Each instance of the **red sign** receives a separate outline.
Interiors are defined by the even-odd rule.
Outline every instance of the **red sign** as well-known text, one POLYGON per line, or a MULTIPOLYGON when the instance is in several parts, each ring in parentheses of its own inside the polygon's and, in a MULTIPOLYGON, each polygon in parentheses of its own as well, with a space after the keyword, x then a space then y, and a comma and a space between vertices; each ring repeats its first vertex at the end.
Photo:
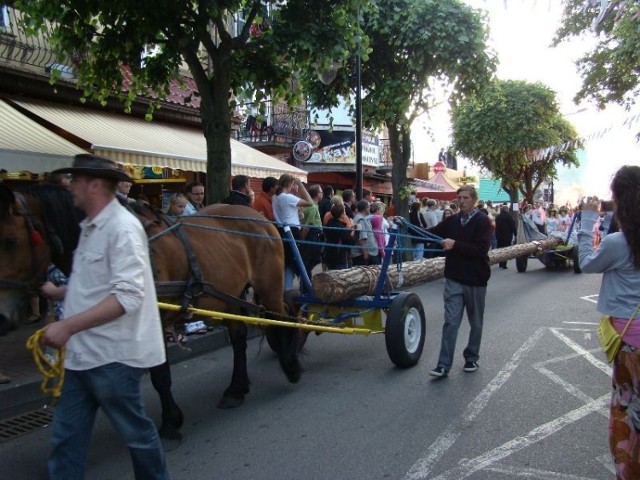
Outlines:
POLYGON ((443 173, 446 171, 446 167, 445 163, 439 161, 435 163, 433 167, 433 171, 436 173, 443 173))

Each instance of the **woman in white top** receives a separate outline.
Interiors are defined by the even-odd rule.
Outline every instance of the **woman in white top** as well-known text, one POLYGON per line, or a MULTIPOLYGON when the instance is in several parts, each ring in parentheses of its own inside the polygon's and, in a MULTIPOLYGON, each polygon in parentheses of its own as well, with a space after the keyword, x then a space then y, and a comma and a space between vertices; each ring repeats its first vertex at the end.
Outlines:
MULTIPOLYGON (((280 177, 276 193, 272 199, 272 204, 275 221, 282 237, 285 238, 284 230, 284 226, 290 226, 293 236, 296 241, 300 236, 300 217, 298 212, 298 208, 305 207, 313 205, 313 201, 301 181, 289 174, 284 174, 280 177)), ((283 239, 285 254, 285 290, 290 290, 293 286, 293 280, 295 275, 298 271, 290 243, 283 239)))

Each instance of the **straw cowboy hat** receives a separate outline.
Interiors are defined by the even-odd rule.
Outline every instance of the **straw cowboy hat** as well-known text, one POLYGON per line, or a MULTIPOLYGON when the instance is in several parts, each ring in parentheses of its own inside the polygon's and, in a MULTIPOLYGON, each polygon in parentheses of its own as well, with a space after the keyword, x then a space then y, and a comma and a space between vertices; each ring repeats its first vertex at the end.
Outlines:
POLYGON ((61 174, 68 173, 85 175, 100 178, 105 178, 117 181, 122 181, 133 182, 130 176, 126 174, 122 168, 115 162, 109 159, 89 154, 80 154, 75 156, 72 166, 66 168, 58 169, 52 172, 54 174, 61 174))

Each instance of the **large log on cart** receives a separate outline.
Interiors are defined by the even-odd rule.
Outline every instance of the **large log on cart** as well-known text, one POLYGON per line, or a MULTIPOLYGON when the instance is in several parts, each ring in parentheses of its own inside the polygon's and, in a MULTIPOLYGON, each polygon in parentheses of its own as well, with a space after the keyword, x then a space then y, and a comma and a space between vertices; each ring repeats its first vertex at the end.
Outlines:
MULTIPOLYGON (((344 270, 336 270, 319 273, 313 276, 312 283, 314 294, 324 302, 338 302, 364 295, 373 295, 375 287, 381 268, 377 266, 369 266, 367 267, 356 267, 344 270)), ((401 272, 391 266, 388 270, 388 277, 393 289, 398 286, 402 274, 402 286, 410 286, 442 278, 444 273, 444 257, 406 262, 402 264, 401 272)), ((554 247, 562 243, 562 239, 555 237, 543 240, 491 250, 489 254, 490 263, 493 264, 528 255, 534 254, 554 247)))

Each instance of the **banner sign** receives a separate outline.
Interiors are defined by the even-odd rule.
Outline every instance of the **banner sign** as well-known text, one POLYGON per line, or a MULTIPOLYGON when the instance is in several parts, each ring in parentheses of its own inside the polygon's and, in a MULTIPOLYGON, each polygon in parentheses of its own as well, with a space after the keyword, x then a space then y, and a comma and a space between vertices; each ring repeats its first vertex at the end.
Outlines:
MULTIPOLYGON (((356 160, 356 155, 355 132, 351 131, 338 131, 318 130, 314 132, 320 136, 320 141, 318 145, 314 147, 312 153, 306 162, 310 163, 349 164, 355 164, 356 160)), ((362 161, 364 165, 377 167, 380 163, 380 149, 377 137, 362 133, 362 161)))

